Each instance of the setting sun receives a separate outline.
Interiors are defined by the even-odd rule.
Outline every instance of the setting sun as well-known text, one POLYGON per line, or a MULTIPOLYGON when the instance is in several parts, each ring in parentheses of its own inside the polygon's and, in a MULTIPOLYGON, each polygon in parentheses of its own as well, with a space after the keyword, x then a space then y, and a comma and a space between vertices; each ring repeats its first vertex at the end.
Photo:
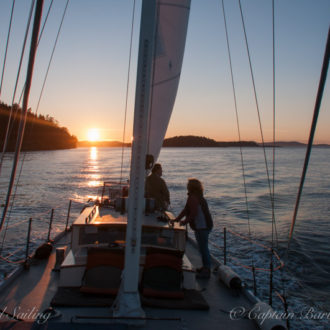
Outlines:
POLYGON ((96 128, 92 128, 94 129, 89 129, 87 134, 88 140, 89 141, 93 142, 95 141, 99 141, 100 137, 100 133, 98 129, 96 128))

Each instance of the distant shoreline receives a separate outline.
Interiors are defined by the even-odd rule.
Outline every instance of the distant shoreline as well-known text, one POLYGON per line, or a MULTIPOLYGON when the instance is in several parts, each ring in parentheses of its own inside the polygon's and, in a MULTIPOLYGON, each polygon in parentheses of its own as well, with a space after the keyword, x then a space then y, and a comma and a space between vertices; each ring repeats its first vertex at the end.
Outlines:
MULTIPOLYGON (((193 136, 177 136, 165 139, 163 143, 163 148, 169 148, 173 147, 178 148, 182 147, 197 148, 210 147, 215 148, 242 147, 254 147, 258 148, 262 147, 262 144, 254 141, 217 141, 205 137, 193 136)), ((78 141, 77 147, 121 147, 131 147, 131 143, 123 143, 119 141, 78 141)), ((305 147, 308 145, 300 142, 292 141, 278 141, 280 142, 275 142, 275 146, 280 148, 285 147, 305 147)), ((329 144, 314 144, 314 147, 320 147, 329 148, 330 146, 329 144)), ((268 148, 273 147, 273 142, 266 142, 264 146, 268 148)))

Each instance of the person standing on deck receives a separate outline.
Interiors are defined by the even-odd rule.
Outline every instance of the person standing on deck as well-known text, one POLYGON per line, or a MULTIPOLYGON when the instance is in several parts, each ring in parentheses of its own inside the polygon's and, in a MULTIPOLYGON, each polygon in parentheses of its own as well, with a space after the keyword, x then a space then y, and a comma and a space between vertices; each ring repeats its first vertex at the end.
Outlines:
POLYGON ((162 168, 161 164, 157 163, 152 167, 152 173, 146 178, 145 187, 145 198, 155 198, 155 208, 159 210, 166 210, 170 204, 170 195, 165 180, 161 178, 162 174, 162 168))
POLYGON ((203 196, 203 184, 198 180, 193 178, 188 180, 187 188, 188 192, 188 198, 184 208, 174 221, 180 221, 185 215, 185 220, 181 221, 179 225, 184 225, 188 223, 194 231, 196 239, 202 259, 203 267, 197 269, 197 278, 210 278, 211 260, 208 244, 208 237, 213 225, 213 221, 208 206, 207 202, 203 196))

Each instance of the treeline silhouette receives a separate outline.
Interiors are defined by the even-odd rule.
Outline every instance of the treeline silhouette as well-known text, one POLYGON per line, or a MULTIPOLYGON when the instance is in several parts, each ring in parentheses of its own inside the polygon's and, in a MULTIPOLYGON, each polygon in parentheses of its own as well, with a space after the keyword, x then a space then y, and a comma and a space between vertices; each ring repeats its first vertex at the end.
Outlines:
MULTIPOLYGON (((225 142, 221 142, 206 137, 200 136, 187 135, 189 136, 176 136, 169 138, 164 139, 163 143, 163 147, 216 147, 259 147, 260 145, 253 141, 245 141, 237 142, 239 141, 225 142)), ((130 147, 132 143, 124 143, 117 141, 93 141, 95 142, 87 141, 78 141, 78 147, 122 147, 123 145, 126 147, 130 147)))
MULTIPOLYGON (((22 146, 22 150, 25 151, 50 150, 76 148, 77 144, 77 138, 69 133, 68 129, 65 127, 60 127, 58 122, 52 117, 48 115, 37 115, 31 112, 29 108, 27 115, 24 137, 22 146)), ((7 151, 11 152, 15 150, 19 124, 22 112, 21 108, 16 103, 13 107, 13 115, 9 131, 9 138, 6 150, 7 151)), ((9 118, 11 107, 0 101, 0 147, 2 151, 4 142, 9 118)))
POLYGON ((190 136, 177 136, 170 138, 165 139, 163 143, 163 147, 236 147, 240 146, 247 147, 257 147, 259 146, 256 142, 252 141, 230 142, 218 142, 212 139, 204 137, 196 136, 188 135, 190 136))

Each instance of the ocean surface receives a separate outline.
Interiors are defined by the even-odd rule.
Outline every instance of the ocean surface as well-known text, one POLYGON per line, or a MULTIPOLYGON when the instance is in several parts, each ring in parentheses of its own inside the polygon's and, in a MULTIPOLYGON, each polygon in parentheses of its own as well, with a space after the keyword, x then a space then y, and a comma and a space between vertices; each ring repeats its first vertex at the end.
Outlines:
MULTIPOLYGON (((295 329, 330 329, 330 167, 330 148, 314 148, 312 154, 293 237, 288 250, 288 234, 293 214, 305 153, 305 148, 279 148, 275 149, 274 209, 276 228, 272 227, 272 206, 270 192, 273 186, 273 172, 272 149, 267 149, 268 171, 272 181, 268 182, 263 150, 259 148, 243 148, 246 195, 245 199, 240 148, 163 148, 159 160, 163 167, 163 177, 167 182, 171 196, 171 209, 176 215, 185 206, 187 178, 196 177, 202 181, 215 225, 210 237, 210 247, 216 259, 223 260, 223 228, 227 227, 227 263, 253 288, 251 265, 261 269, 256 271, 257 295, 268 302, 269 287, 270 247, 273 245, 285 265, 284 269, 275 271, 273 282, 273 307, 283 313, 283 305, 277 293, 282 294, 285 287, 290 314, 290 325, 295 329)), ((19 182, 14 191, 14 203, 10 210, 10 215, 0 235, 0 246, 1 256, 14 262, 24 258, 28 219, 32 217, 32 238, 31 251, 47 238, 50 215, 53 207, 54 215, 51 237, 62 231, 65 225, 69 200, 73 200, 69 222, 73 221, 87 200, 99 196, 103 181, 121 178, 128 179, 128 170, 130 159, 130 149, 124 149, 123 166, 121 170, 122 148, 79 148, 70 150, 31 152, 24 154, 23 170, 19 175, 21 162, 18 169, 19 182)), ((2 214, 14 154, 8 153, 5 157, 0 179, 0 210, 2 214)), ((16 267, 15 263, 10 263, 0 260, 0 274, 2 278, 16 267)), ((278 259, 274 258, 274 268, 279 265, 278 259)))

